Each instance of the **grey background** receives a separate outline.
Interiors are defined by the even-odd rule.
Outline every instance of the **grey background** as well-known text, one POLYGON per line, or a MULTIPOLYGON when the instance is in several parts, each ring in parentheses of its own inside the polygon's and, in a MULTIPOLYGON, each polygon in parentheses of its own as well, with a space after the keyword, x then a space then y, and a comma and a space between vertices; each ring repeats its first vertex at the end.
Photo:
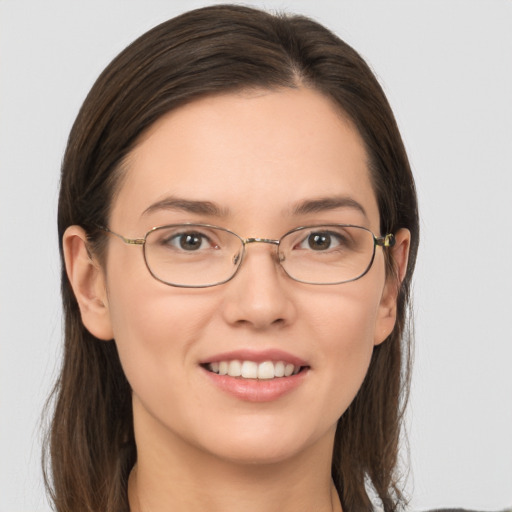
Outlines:
MULTIPOLYGON (((408 419, 411 468, 408 483, 414 510, 453 505, 490 510, 512 505, 512 274, 511 270, 512 228, 512 2, 506 0, 380 1, 277 0, 253 1, 252 5, 305 13, 324 23, 352 45, 369 61, 384 87, 398 119, 416 177, 422 217, 422 240, 415 285, 416 336, 416 364, 408 419)), ((61 338, 58 253, 55 222, 59 167, 68 133, 79 106, 100 70, 126 45, 148 28, 184 10, 216 2, 146 0, 92 1, 88 2, 0 0, 0 512, 48 511, 40 470, 41 409, 57 371, 61 338)))

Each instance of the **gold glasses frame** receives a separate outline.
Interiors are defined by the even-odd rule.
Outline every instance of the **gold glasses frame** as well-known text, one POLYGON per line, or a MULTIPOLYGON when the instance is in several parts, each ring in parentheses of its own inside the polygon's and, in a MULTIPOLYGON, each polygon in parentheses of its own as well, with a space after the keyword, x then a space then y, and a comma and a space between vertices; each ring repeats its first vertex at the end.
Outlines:
POLYGON ((378 236, 366 227, 349 224, 328 224, 306 225, 297 227, 287 232, 278 239, 274 239, 254 237, 244 238, 231 230, 219 226, 203 223, 180 223, 153 227, 141 238, 129 238, 111 230, 109 227, 99 227, 99 229, 118 238, 126 244, 131 245, 138 245, 143 247, 143 254, 145 263, 148 270, 153 277, 160 282, 169 286, 184 288, 207 288, 223 284, 233 279, 238 272, 244 259, 246 246, 253 243, 265 243, 277 246, 277 261, 287 276, 295 281, 306 284, 321 285, 330 285, 341 284, 357 280, 364 276, 372 267, 375 257, 375 253, 376 247, 390 248, 394 246, 396 242, 394 235, 390 233, 383 236, 378 236), (161 278, 153 272, 148 262, 146 254, 146 242, 148 237, 155 231, 181 227, 189 227, 206 228, 218 230, 228 233, 239 239, 242 244, 242 252, 233 262, 235 266, 232 274, 226 279, 213 283, 202 285, 191 285, 172 283, 161 278), (355 277, 347 280, 332 282, 312 282, 299 279, 290 274, 283 264, 284 258, 280 255, 279 250, 282 240, 291 234, 299 231, 318 227, 326 227, 355 228, 363 230, 371 234, 374 242, 371 260, 366 268, 362 273, 355 277))

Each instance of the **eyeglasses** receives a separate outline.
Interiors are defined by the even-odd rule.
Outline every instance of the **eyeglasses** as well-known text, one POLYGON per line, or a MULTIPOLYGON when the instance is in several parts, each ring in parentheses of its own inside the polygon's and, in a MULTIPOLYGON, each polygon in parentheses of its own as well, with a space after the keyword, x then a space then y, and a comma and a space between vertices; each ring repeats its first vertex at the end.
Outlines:
POLYGON ((154 227, 142 238, 129 239, 104 227, 100 229, 117 237, 127 244, 143 246, 143 254, 147 268, 154 278, 170 286, 189 288, 211 287, 225 283, 235 276, 243 261, 247 245, 254 243, 263 243, 276 245, 276 260, 290 278, 301 283, 321 285, 339 284, 359 279, 369 271, 373 263, 377 246, 392 247, 395 243, 394 235, 376 236, 365 227, 342 224, 315 225, 298 227, 286 233, 278 240, 262 238, 243 238, 228 229, 212 225, 187 223, 154 227))

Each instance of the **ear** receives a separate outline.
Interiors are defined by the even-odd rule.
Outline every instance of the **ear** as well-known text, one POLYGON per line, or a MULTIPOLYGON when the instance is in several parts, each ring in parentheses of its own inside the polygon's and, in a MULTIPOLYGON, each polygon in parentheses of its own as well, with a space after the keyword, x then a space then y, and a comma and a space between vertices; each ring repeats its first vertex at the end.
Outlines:
POLYGON ((408 229, 402 228, 395 235, 395 244, 391 249, 391 256, 395 271, 387 276, 379 308, 375 331, 374 346, 384 342, 391 333, 395 325, 397 312, 397 299, 401 283, 406 275, 410 244, 411 235, 408 229))
POLYGON ((87 330, 96 337, 103 340, 111 340, 113 335, 110 317, 104 272, 98 261, 94 259, 88 248, 86 232, 79 226, 74 225, 67 228, 63 237, 63 248, 67 275, 80 309, 82 321, 87 330))

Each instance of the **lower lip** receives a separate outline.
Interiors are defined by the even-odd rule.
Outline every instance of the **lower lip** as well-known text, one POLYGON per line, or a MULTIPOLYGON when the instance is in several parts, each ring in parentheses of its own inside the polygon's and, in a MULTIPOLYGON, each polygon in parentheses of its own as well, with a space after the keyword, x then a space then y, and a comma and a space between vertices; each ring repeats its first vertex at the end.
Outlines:
POLYGON ((308 371, 307 367, 298 373, 289 377, 280 377, 266 380, 237 378, 226 375, 220 375, 202 368, 214 385, 223 391, 241 400, 252 402, 268 402, 276 400, 294 390, 303 382, 308 371))

